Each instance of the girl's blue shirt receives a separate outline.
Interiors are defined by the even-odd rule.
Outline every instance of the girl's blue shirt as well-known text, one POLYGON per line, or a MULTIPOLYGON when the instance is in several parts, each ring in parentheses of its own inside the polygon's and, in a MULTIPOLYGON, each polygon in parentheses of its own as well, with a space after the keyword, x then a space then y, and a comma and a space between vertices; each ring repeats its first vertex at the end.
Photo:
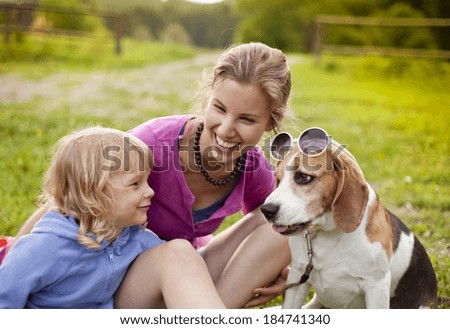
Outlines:
POLYGON ((7 308, 113 308, 113 295, 120 284, 131 262, 142 252, 164 242, 150 231, 139 226, 126 227, 112 245, 104 241, 99 249, 89 249, 79 243, 77 239, 77 234, 79 227, 73 217, 66 217, 54 211, 49 211, 36 225, 31 233, 20 238, 13 247, 0 267, 0 309, 7 308))

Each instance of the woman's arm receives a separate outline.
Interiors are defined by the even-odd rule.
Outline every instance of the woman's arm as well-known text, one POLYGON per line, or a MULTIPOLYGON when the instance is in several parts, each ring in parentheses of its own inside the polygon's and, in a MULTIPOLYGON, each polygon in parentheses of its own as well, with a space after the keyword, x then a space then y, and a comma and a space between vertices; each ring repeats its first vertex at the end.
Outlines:
POLYGON ((289 273, 290 267, 285 267, 280 273, 277 279, 268 286, 263 288, 256 288, 253 290, 254 296, 251 300, 244 305, 245 308, 254 307, 261 305, 283 294, 286 286, 287 278, 289 273))

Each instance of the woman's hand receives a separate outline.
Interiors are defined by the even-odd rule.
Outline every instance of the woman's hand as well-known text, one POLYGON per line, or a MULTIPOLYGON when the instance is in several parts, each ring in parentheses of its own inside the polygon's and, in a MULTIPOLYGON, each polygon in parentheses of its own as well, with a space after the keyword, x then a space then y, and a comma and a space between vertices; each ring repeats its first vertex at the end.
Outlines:
POLYGON ((277 297, 283 293, 286 286, 287 279, 289 271, 289 267, 285 267, 280 273, 277 279, 274 280, 269 286, 262 288, 257 288, 253 289, 254 297, 243 306, 247 308, 250 307, 254 307, 265 303, 277 297))

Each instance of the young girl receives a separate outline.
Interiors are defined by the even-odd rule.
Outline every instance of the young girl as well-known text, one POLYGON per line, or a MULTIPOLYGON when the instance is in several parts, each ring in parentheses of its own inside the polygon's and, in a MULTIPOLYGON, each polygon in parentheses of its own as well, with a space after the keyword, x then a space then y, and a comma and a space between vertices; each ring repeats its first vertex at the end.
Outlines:
MULTIPOLYGON (((115 305, 113 297, 130 265, 137 256, 144 252, 144 258, 152 264, 146 268, 147 289, 140 294, 141 306, 156 307, 164 306, 179 308, 186 307, 193 308, 224 307, 216 291, 202 259, 188 243, 178 240, 165 243, 153 233, 143 227, 147 220, 147 213, 154 193, 147 183, 151 162, 151 155, 146 145, 135 137, 117 130, 95 127, 71 134, 61 140, 46 176, 43 188, 43 198, 49 210, 35 226, 31 233, 20 238, 11 249, 0 269, 0 308, 111 308, 115 305), (186 279, 191 283, 189 287, 179 283, 186 279), (183 280, 176 276, 183 272, 183 280), (186 270, 188 263, 191 270, 186 270)), ((116 300, 117 307, 130 297, 125 285, 116 300)))

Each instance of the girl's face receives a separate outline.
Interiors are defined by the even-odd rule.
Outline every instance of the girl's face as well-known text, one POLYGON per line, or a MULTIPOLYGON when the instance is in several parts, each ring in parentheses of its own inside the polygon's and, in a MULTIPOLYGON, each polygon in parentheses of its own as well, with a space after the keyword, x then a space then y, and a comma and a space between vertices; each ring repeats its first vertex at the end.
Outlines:
POLYGON ((121 231, 123 228, 134 225, 141 225, 145 223, 147 219, 147 211, 151 203, 150 200, 154 195, 154 191, 149 187, 147 180, 150 173, 140 172, 125 172, 113 174, 111 178, 113 199, 114 201, 114 216, 116 219, 116 227, 121 231))
POLYGON ((200 142, 203 154, 203 158, 210 161, 224 163, 227 169, 233 170, 234 164, 238 157, 242 155, 259 142, 264 132, 271 129, 270 105, 266 95, 257 87, 252 85, 243 85, 231 79, 226 79, 216 84, 212 91, 205 112, 204 130, 201 136, 200 142))

